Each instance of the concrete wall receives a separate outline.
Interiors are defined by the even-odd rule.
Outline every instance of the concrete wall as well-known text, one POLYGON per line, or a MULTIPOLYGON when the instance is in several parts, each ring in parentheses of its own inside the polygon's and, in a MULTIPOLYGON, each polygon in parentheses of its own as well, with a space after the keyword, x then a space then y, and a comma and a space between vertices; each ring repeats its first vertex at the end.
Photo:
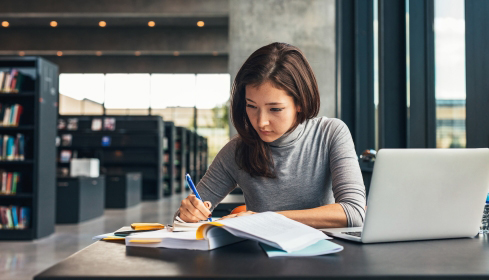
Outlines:
MULTIPOLYGON (((318 83, 321 96, 321 108, 318 116, 335 117, 335 4, 335 0, 258 0, 252 1, 230 0, 229 11, 229 72, 233 80, 242 64, 250 54, 258 48, 273 42, 284 42, 299 47, 305 54, 315 73, 318 83)), ((235 134, 234 128, 230 135, 235 134)))

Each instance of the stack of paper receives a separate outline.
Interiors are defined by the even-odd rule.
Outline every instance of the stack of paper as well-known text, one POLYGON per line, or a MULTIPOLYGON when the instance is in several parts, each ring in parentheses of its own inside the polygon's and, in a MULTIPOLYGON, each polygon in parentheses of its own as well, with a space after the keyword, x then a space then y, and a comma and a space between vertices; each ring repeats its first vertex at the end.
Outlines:
POLYGON ((268 246, 262 246, 270 256, 285 255, 305 256, 314 255, 319 255, 341 251, 343 247, 325 240, 330 238, 320 231, 311 227, 287 218, 285 216, 272 212, 266 212, 257 214, 230 219, 221 220, 218 222, 209 222, 201 224, 196 231, 170 232, 166 230, 132 234, 125 239, 127 246, 158 247, 199 250, 210 250, 247 239, 255 240, 268 246), (270 247, 280 249, 278 250, 270 250, 270 247))

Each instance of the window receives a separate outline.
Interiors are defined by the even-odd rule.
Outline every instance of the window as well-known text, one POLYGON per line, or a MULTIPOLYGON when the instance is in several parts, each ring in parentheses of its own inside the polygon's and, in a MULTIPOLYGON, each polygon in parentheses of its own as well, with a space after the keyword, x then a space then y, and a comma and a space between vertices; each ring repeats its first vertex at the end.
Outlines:
POLYGON ((435 0, 435 82, 436 104, 436 122, 437 148, 455 148, 466 147, 466 141, 465 118, 466 114, 465 107, 466 94, 465 77, 465 33, 464 0, 435 0))

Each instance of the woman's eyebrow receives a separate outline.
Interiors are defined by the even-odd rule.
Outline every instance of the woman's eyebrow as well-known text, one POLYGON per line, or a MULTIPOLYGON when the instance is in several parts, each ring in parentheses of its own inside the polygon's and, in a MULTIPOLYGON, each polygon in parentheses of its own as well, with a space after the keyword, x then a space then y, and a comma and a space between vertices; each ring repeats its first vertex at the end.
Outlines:
MULTIPOLYGON (((276 105, 283 104, 285 103, 279 102, 271 102, 269 103, 264 104, 267 105, 276 105)), ((257 103, 252 100, 248 98, 246 98, 246 100, 251 102, 255 103, 257 103)))

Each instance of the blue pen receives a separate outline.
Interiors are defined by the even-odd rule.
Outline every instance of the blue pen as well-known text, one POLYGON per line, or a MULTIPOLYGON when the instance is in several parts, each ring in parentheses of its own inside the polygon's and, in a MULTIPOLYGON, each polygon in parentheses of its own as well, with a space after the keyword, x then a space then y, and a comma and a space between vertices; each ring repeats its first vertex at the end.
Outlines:
MULTIPOLYGON (((202 198, 200 196, 197 191, 196 187, 195 187, 189 174, 186 174, 186 180, 189 186, 197 198, 203 202, 202 198)), ((212 222, 212 219, 210 218, 208 218, 208 221, 212 222)))

